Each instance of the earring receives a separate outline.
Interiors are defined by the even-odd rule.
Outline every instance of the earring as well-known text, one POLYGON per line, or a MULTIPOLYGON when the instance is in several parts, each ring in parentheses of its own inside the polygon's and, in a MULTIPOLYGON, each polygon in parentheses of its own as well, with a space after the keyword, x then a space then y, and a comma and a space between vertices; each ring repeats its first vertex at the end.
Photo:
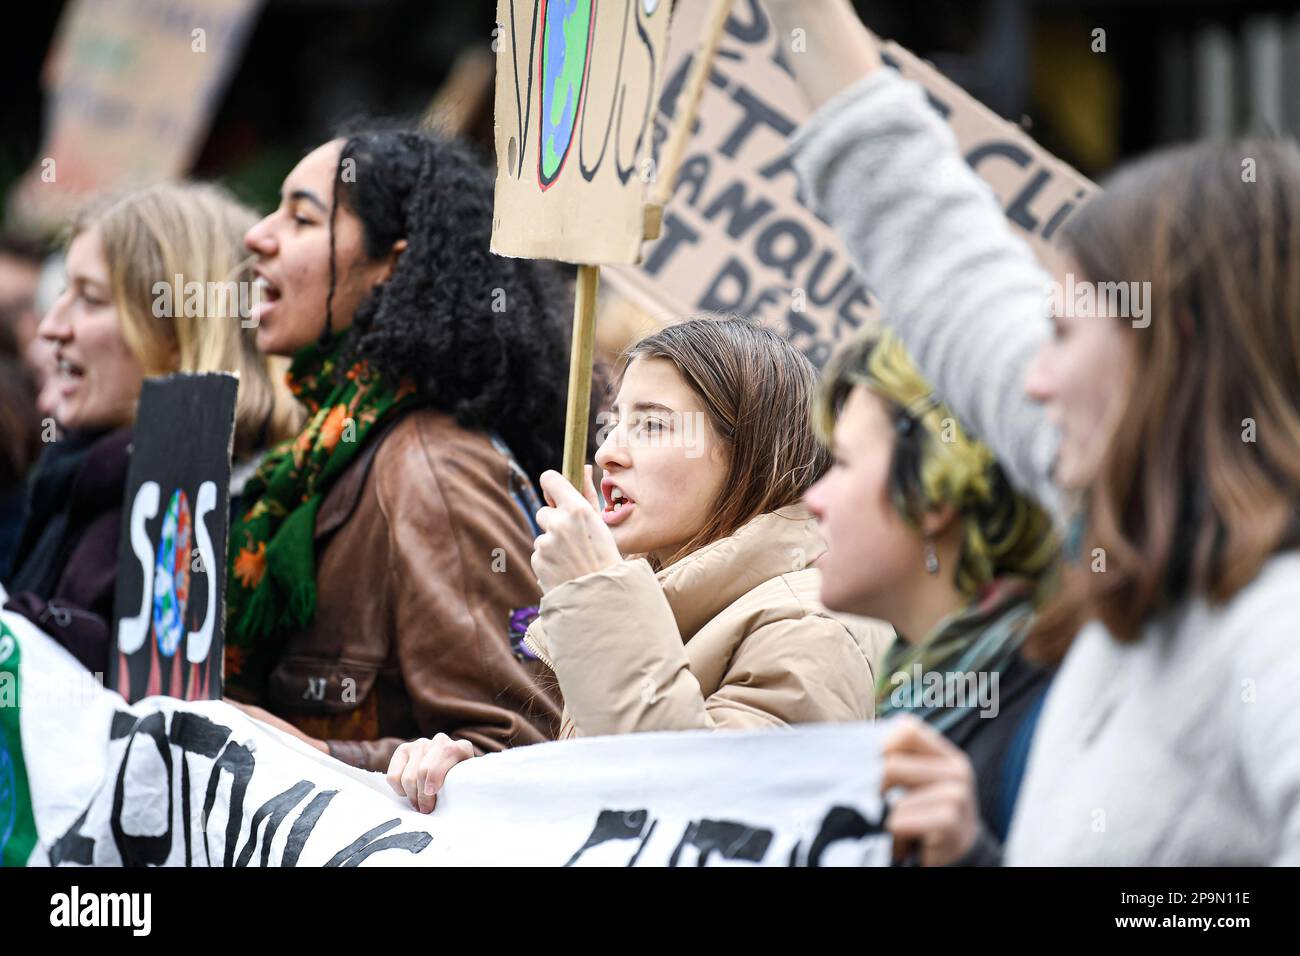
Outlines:
POLYGON ((927 572, 932 575, 937 574, 939 570, 939 560, 932 540, 927 539, 925 543, 925 567, 927 572))

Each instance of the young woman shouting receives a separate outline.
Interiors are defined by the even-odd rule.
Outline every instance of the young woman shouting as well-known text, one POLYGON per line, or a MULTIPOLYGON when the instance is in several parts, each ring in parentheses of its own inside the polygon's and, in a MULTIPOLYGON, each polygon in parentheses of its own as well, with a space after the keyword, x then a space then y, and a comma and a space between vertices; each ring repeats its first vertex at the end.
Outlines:
MULTIPOLYGON (((545 596, 525 641, 553 668, 566 704, 561 737, 659 730, 774 728, 797 723, 869 720, 874 710, 873 665, 893 632, 880 622, 836 619, 819 602, 820 574, 812 565, 824 550, 815 522, 800 498, 828 465, 809 418, 816 372, 806 358, 775 332, 742 320, 698 319, 668 327, 631 347, 618 387, 613 422, 595 458, 602 469, 603 505, 589 474, 581 493, 553 470, 541 476, 548 503, 537 515, 542 528, 531 561, 545 596)), ((425 741, 398 752, 389 771, 390 784, 420 809, 430 809, 448 769, 466 755, 445 741, 425 741)))
POLYGON ((226 670, 231 696, 272 712, 321 749, 354 766, 383 771, 402 741, 442 732, 482 752, 544 740, 554 735, 560 711, 537 680, 543 667, 511 639, 511 614, 540 596, 528 563, 533 537, 531 476, 559 459, 566 360, 563 292, 546 279, 545 264, 491 255, 492 177, 466 149, 427 133, 391 130, 332 140, 307 155, 285 178, 279 207, 246 233, 267 298, 256 314, 258 347, 270 354, 292 357, 289 380, 310 418, 296 438, 271 452, 245 490, 243 515, 233 523, 226 670))

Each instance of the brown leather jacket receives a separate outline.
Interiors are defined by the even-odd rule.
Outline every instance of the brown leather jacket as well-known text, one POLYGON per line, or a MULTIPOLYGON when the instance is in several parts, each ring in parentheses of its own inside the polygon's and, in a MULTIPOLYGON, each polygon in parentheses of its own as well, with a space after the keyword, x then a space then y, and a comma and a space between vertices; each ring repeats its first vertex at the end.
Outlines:
POLYGON ((401 741, 443 732, 471 742, 482 752, 553 739, 560 715, 552 679, 529 654, 513 649, 509 626, 512 610, 538 603, 540 595, 530 564, 532 535, 526 514, 510 493, 523 474, 484 434, 460 428, 450 416, 429 408, 409 412, 370 443, 324 496, 316 521, 318 609, 309 630, 290 638, 270 676, 268 709, 328 744, 333 756, 355 766, 384 772, 401 741))

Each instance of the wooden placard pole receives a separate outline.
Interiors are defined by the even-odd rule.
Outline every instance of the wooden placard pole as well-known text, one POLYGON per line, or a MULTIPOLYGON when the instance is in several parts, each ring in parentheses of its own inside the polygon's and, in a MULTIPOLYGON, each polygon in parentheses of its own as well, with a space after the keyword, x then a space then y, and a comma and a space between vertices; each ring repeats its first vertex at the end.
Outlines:
POLYGON ((673 193, 676 178, 685 155, 702 94, 728 18, 732 0, 713 0, 710 10, 702 43, 691 66, 691 72, 679 96, 676 111, 676 121, 665 144, 662 163, 655 180, 655 188, 647 205, 645 239, 650 240, 658 238, 661 232, 663 211, 673 193))
MULTIPOLYGON (((596 303, 599 281, 599 266, 582 264, 578 269, 571 351, 562 473, 576 488, 582 488, 586 454, 595 336, 596 303)), ((669 198, 687 146, 704 87, 726 23, 732 0, 713 0, 708 29, 678 103, 676 122, 665 146, 664 158, 653 193, 645 208, 645 240, 658 238, 661 227, 663 209, 669 198)))
POLYGON ((595 334, 596 304, 599 280, 599 267, 595 265, 580 265, 578 269, 570 363, 562 473, 575 487, 581 489, 586 459, 595 334))

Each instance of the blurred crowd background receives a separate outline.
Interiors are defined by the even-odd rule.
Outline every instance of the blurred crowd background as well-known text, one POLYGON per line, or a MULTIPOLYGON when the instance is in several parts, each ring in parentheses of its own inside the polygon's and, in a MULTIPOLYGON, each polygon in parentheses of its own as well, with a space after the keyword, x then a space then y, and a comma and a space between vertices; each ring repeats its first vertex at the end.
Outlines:
MULTIPOLYGON (((283 176, 303 154, 354 117, 382 117, 429 123, 477 143, 486 164, 492 161, 495 0, 44 0, 10 13, 2 69, 6 101, 0 125, 0 415, 12 418, 23 355, 39 388, 40 347, 35 323, 62 283, 57 262, 46 260, 58 228, 84 196, 131 177, 144 181, 185 175, 218 181, 256 209, 272 209, 283 176), (190 57, 195 10, 209 23, 206 60, 190 57)), ((1089 177, 1100 180, 1117 163, 1161 145, 1198 137, 1270 132, 1300 137, 1300 3, 1290 0, 856 0, 865 23, 925 58, 1001 116, 1024 127, 1041 145, 1089 177)), ((602 304, 601 349, 614 352, 647 325, 644 316, 613 301, 602 304)), ((26 464, 37 449, 0 448, 0 460, 26 464)), ((34 435, 33 423, 3 422, 5 436, 34 435)), ((5 465, 0 481, 16 501, 18 478, 5 465)), ((734 16, 752 18, 752 0, 734 0, 734 16)))
MULTIPOLYGON (((1089 176, 1099 177, 1118 161, 1167 142, 1203 135, 1268 130, 1300 132, 1300 99, 1285 92, 1300 89, 1300 5, 1294 0, 860 0, 855 4, 869 26, 927 58, 1002 116, 1026 124, 1041 144, 1089 176), (1105 56, 1093 56, 1073 42, 1079 30, 1104 30, 1105 56)), ((495 14, 494 0, 267 0, 254 17, 245 49, 222 96, 192 172, 199 177, 220 178, 246 199, 263 206, 274 196, 285 170, 339 121, 353 114, 421 115, 441 92, 456 95, 468 134, 490 149, 491 113, 489 47, 495 14)), ((44 0, 11 19, 2 66, 7 103, 0 122, 0 195, 5 194, 39 156, 45 103, 41 72, 62 15, 78 0, 44 0)))

